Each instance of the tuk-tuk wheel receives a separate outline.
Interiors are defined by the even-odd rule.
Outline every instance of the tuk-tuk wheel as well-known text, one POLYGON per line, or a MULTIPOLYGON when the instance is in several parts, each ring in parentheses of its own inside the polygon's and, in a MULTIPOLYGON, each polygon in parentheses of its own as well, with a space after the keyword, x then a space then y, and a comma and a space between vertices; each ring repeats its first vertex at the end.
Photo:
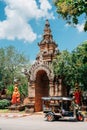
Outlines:
POLYGON ((82 114, 78 114, 77 119, 79 121, 84 121, 84 118, 82 114))
POLYGON ((50 114, 48 114, 47 117, 47 121, 52 122, 50 121, 54 121, 54 115, 50 114))

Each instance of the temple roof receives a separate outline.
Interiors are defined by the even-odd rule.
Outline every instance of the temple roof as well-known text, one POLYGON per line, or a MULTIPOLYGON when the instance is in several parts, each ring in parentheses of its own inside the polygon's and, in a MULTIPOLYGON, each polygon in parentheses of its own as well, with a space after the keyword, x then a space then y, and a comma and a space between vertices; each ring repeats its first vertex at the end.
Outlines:
POLYGON ((48 44, 52 43, 56 45, 57 47, 57 45, 53 39, 53 37, 51 33, 50 25, 48 19, 47 19, 45 23, 44 31, 43 38, 39 44, 37 45, 41 46, 39 45, 44 44, 48 43, 48 44))

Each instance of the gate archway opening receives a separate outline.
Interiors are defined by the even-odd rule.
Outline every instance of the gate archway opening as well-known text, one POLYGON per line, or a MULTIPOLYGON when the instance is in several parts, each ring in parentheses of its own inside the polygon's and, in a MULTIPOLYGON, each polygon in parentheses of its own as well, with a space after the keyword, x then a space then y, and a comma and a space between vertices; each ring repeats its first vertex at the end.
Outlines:
POLYGON ((49 96, 49 79, 46 72, 43 70, 39 70, 36 75, 35 89, 35 111, 37 112, 42 110, 42 99, 41 98, 45 96, 49 96))

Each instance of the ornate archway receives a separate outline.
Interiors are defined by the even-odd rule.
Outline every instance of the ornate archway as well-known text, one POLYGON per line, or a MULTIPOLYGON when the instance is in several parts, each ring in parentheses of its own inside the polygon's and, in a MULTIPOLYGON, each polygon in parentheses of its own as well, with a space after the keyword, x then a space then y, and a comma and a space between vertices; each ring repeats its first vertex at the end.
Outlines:
POLYGON ((50 67, 48 63, 47 65, 47 62, 42 62, 44 63, 38 62, 37 62, 31 67, 30 71, 31 75, 30 73, 30 84, 31 82, 30 86, 31 86, 29 89, 29 97, 34 97, 35 103, 35 111, 41 111, 42 109, 42 101, 41 99, 42 97, 52 95, 53 91, 52 88, 53 90, 53 83, 54 75, 50 64, 50 67))
POLYGON ((62 84, 61 82, 57 83, 55 81, 52 65, 53 58, 54 59, 56 59, 56 55, 60 53, 59 52, 57 48, 57 45, 53 39, 53 37, 51 33, 50 25, 48 20, 47 19, 45 24, 43 37, 40 43, 38 43, 38 45, 40 49, 40 51, 36 57, 36 61, 35 62, 30 69, 28 75, 29 75, 28 79, 29 83, 29 91, 28 91, 30 103, 34 102, 35 111, 41 111, 42 109, 42 102, 41 98, 44 96, 59 96, 61 95, 62 97, 62 88, 61 84, 62 84))

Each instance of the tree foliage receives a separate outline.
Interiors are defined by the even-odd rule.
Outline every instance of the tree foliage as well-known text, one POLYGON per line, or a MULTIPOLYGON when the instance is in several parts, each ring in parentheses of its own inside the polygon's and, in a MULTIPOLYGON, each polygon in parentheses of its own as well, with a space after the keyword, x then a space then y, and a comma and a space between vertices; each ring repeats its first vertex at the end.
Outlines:
POLYGON ((10 46, 6 48, 0 48, 0 90, 2 90, 2 88, 7 88, 7 86, 9 86, 13 84, 14 84, 14 78, 18 78, 21 82, 22 84, 24 81, 24 84, 27 83, 27 79, 24 79, 24 77, 21 72, 21 70, 23 66, 24 65, 29 64, 30 66, 29 61, 29 59, 25 57, 25 55, 18 52, 13 46, 10 46))
POLYGON ((85 22, 84 27, 84 31, 87 31, 87 1, 85 0, 54 0, 55 5, 57 8, 57 13, 61 16, 62 16, 63 19, 67 20, 68 23, 71 24, 73 23, 75 25, 79 23, 79 17, 84 14, 84 20, 85 22))
POLYGON ((63 80, 63 84, 65 84, 67 86, 71 86, 72 85, 72 81, 71 83, 73 77, 72 74, 73 70, 72 63, 72 55, 66 50, 63 51, 59 54, 61 55, 58 55, 56 60, 53 61, 53 66, 55 75, 56 75, 60 76, 63 80))
POLYGON ((86 77, 87 71, 87 41, 84 42, 75 49, 72 53, 72 60, 74 68, 75 77, 75 81, 76 79, 78 83, 79 82, 85 91, 86 89, 87 91, 87 75, 86 77))
POLYGON ((85 42, 84 42, 80 45, 71 53, 70 53, 67 51, 62 51, 60 55, 58 55, 56 60, 53 61, 53 66, 55 75, 61 76, 63 79, 63 83, 67 86, 75 87, 74 86, 76 82, 78 82, 80 86, 81 86, 83 90, 87 90, 87 75, 86 77, 87 73, 87 41, 85 42))

